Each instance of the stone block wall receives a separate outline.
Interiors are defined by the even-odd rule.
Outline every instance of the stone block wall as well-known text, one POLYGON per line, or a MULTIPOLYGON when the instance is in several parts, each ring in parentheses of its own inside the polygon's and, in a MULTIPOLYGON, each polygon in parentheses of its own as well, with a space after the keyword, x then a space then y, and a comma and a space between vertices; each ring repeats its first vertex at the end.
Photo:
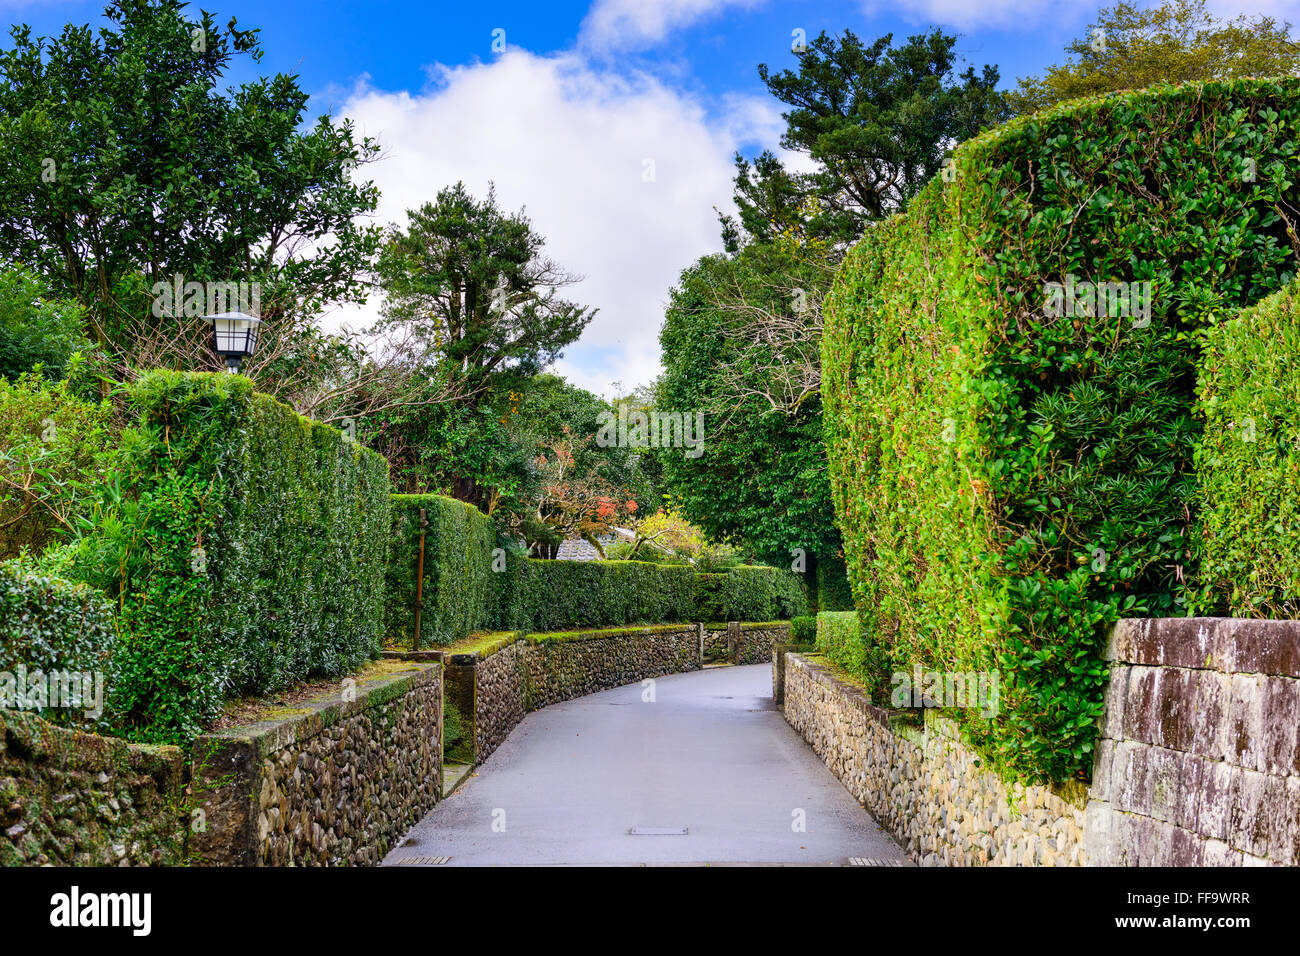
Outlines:
POLYGON ((40 865, 115 866, 181 863, 189 820, 184 804, 184 755, 178 747, 139 745, 52 725, 33 714, 0 710, 0 866, 40 865))
POLYGON ((193 862, 223 865, 366 865, 379 863, 395 841, 430 810, 441 795, 443 665, 412 662, 399 673, 358 684, 304 705, 301 712, 201 737, 193 745, 192 800, 204 817, 205 827, 189 838, 193 862))
POLYGON ((909 715, 874 706, 864 690, 812 656, 786 652, 783 671, 785 718, 807 741, 835 775, 884 828, 890 831, 914 860, 923 865, 1083 865, 1086 861, 1083 831, 1085 817, 1083 791, 1059 793, 1043 786, 1007 786, 994 774, 980 767, 978 758, 961 742, 954 722, 925 710, 922 726, 908 725, 909 715))
POLYGON ((1109 646, 1110 684, 1088 808, 1087 841, 1090 861, 1100 865, 1300 865, 1300 622, 1188 618, 1120 621, 1109 646))

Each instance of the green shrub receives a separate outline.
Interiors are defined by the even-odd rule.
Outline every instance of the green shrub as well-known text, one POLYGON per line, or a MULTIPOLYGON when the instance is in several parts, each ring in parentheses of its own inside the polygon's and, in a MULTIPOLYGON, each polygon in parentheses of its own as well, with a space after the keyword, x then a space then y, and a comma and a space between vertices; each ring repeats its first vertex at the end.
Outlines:
POLYGON ((448 644, 486 625, 492 582, 490 578, 495 535, 491 520, 472 505, 448 497, 429 495, 392 495, 392 531, 387 572, 385 628, 389 642, 410 643, 413 637, 420 530, 420 509, 426 510, 423 607, 421 618, 421 647, 448 644))
POLYGON ((111 429, 110 403, 89 403, 78 398, 68 380, 54 383, 32 372, 11 382, 0 377, 0 559, 13 557, 25 550, 36 556, 58 540, 67 539, 82 518, 87 517, 110 469, 116 445, 111 429))
POLYGON ((1294 361, 1300 353, 1300 300, 1296 284, 1208 330, 1200 369, 1199 390, 1206 427, 1197 452, 1197 474, 1203 500, 1198 529, 1198 613, 1254 617, 1293 618, 1300 616, 1300 370, 1294 361))
POLYGON ((870 692, 872 703, 882 707, 890 707, 891 669, 889 654, 870 635, 864 632, 856 611, 832 612, 823 611, 817 614, 815 620, 815 637, 817 649, 830 660, 861 680, 870 692))
POLYGON ((1300 113, 1300 82, 1290 79, 1199 84, 1090 98, 1019 119, 961 145, 955 152, 955 176, 930 183, 901 215, 872 228, 845 261, 826 307, 823 384, 833 498, 864 631, 888 648, 897 669, 1000 672, 1002 704, 996 721, 966 717, 968 735, 1001 772, 1037 781, 1088 775, 1106 681, 1102 653, 1108 628, 1119 616, 1181 614, 1189 516, 1196 508, 1192 455, 1198 430, 1193 416, 1197 333, 1223 314, 1258 301, 1295 275, 1296 258, 1281 211, 1300 204, 1292 177, 1300 113), (1047 282, 1152 282, 1149 316, 1123 316, 1118 308, 1046 309, 1047 282))
POLYGON ((696 575, 696 619, 707 622, 786 620, 809 613, 808 602, 802 581, 792 572, 776 568, 753 566, 737 566, 723 573, 696 575))
POLYGON ((790 622, 791 642, 797 644, 811 644, 815 642, 817 630, 817 618, 813 614, 793 617, 790 622))
POLYGON ((51 299, 41 282, 25 272, 12 268, 0 269, 0 377, 14 379, 39 367, 43 375, 51 379, 62 378, 75 353, 88 347, 83 331, 83 316, 81 307, 76 302, 51 299))
POLYGON ((344 675, 377 653, 382 638, 384 577, 388 553, 390 490, 386 460, 328 427, 303 418, 269 397, 254 393, 251 381, 233 375, 150 372, 131 387, 128 401, 140 424, 123 436, 122 475, 106 496, 94 529, 78 545, 71 562, 79 578, 104 589, 118 604, 119 645, 109 703, 125 734, 148 741, 184 741, 217 715, 227 694, 266 692, 306 678, 344 675))
MULTIPOLYGON (((85 585, 47 576, 17 561, 0 562, 0 698, 6 706, 17 703, 14 693, 31 690, 31 685, 20 687, 18 681, 24 671, 29 679, 36 671, 46 676, 55 671, 94 675, 99 693, 111 678, 111 656, 115 639, 111 604, 100 594, 85 585)), ((73 724, 84 721, 87 712, 103 701, 85 693, 86 686, 81 684, 83 706, 74 710, 62 706, 34 710, 50 722, 73 724)))
POLYGON ((607 627, 634 624, 652 624, 691 620, 694 603, 694 571, 688 567, 632 561, 562 561, 529 559, 522 565, 523 575, 516 585, 521 591, 520 630, 548 631, 582 627, 607 627))

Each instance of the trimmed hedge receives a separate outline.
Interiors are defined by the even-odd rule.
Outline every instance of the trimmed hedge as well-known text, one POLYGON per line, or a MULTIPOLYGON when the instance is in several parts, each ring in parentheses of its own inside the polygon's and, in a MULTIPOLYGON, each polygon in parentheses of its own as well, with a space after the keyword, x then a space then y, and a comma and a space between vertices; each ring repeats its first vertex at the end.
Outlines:
POLYGON ((869 691, 873 704, 883 707, 890 706, 891 670, 888 652, 873 640, 870 634, 864 633, 856 611, 829 612, 823 611, 815 616, 815 637, 817 650, 833 662, 861 680, 869 691))
POLYGON ((549 631, 581 627, 606 627, 633 624, 653 624, 692 620, 695 603, 695 574, 689 567, 633 561, 565 561, 525 559, 513 554, 507 558, 506 570, 493 576, 503 578, 496 592, 500 603, 491 612, 491 627, 502 630, 549 631))
POLYGON ((1300 286, 1295 284, 1207 331, 1198 385, 1206 427, 1197 452, 1197 471, 1203 502, 1198 529, 1199 583, 1197 613, 1252 617, 1294 618, 1300 615, 1300 369, 1295 365, 1300 349, 1300 286))
POLYGON ((139 426, 124 436, 121 493, 106 500, 95 531, 80 543, 72 562, 80 578, 103 588, 118 604, 119 645, 109 703, 124 733, 140 740, 182 742, 218 715, 227 695, 266 692, 303 679, 346 674, 377 654, 382 639, 384 582, 388 553, 390 490, 387 461, 327 426, 307 420, 268 396, 255 393, 251 381, 240 376, 159 371, 145 375, 129 389, 129 402, 139 426))
POLYGON ((1300 115, 1300 82, 1287 79, 1194 84, 1084 99, 1012 121, 957 148, 953 180, 935 179, 914 199, 907 212, 872 228, 846 259, 829 300, 822 350, 827 437, 833 493, 857 606, 866 632, 888 647, 895 667, 949 671, 1000 670, 1003 692, 1000 718, 989 722, 963 712, 967 734, 996 768, 1011 777, 1060 780, 1089 774, 1106 679, 1102 653, 1108 628, 1120 616, 1181 614, 1189 521, 1197 506, 1194 474, 1196 335, 1220 315, 1257 302, 1294 276, 1297 260, 1280 211, 1300 205, 1292 177, 1300 115), (1126 316, 1113 307, 1047 308, 1048 282, 1152 282, 1149 316, 1126 316))
POLYGON ((816 617, 811 615, 793 617, 790 622, 791 642, 795 644, 812 644, 816 641, 817 624, 816 617))
MULTIPOLYGON (((13 683, 0 677, 0 699, 31 689, 17 685, 21 667, 28 674, 61 671, 98 675, 101 681, 111 681, 111 659, 115 638, 111 604, 92 588, 39 573, 12 561, 0 563, 0 669, 13 683)), ((53 723, 70 724, 84 721, 85 711, 95 707, 92 699, 81 709, 54 707, 34 711, 53 723)))
POLYGON ((706 573, 696 575, 695 612, 696 619, 707 622, 788 620, 808 613, 808 599, 802 581, 792 572, 770 567, 740 566, 721 573, 706 573))
POLYGON ((492 551, 495 545, 495 532, 491 520, 472 505, 441 495, 392 495, 392 526, 386 584, 385 628, 388 641, 407 644, 413 639, 420 529, 420 509, 425 509, 427 521, 425 544, 423 606, 421 617, 421 646, 446 645, 486 625, 492 587, 492 551))

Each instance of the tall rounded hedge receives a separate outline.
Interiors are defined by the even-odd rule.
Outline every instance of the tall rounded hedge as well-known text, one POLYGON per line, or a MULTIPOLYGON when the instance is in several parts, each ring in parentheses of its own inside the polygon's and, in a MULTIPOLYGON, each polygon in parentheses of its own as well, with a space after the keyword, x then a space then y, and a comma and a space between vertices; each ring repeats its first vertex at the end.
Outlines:
POLYGON ((999 670, 1003 695, 998 718, 965 717, 966 732, 1002 771, 1029 779, 1062 779, 1089 774, 1106 678, 1101 655, 1108 627, 1119 616, 1182 614, 1197 491, 1191 462, 1199 431, 1194 413, 1198 338, 1208 326, 1277 290, 1296 273, 1297 247, 1289 231, 1300 196, 1293 178, 1300 138, 1300 81, 1285 79, 1167 86, 1076 101, 1006 124, 958 147, 950 173, 926 186, 906 212, 872 228, 846 259, 829 299, 822 357, 831 481, 854 594, 865 631, 889 650, 894 666, 950 671, 999 670), (1150 283, 1149 310, 1136 309, 1144 281, 1150 283), (1089 305, 1088 283, 1100 284, 1104 296, 1089 305))

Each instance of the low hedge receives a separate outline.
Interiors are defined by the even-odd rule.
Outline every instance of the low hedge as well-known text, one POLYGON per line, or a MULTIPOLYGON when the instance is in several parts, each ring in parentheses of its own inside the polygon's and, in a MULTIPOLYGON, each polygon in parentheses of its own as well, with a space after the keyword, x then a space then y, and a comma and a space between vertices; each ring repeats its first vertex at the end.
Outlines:
POLYGON ((514 558, 507 558, 505 576, 496 592, 501 603, 493 610, 491 627, 504 630, 551 631, 582 627, 606 627, 633 624, 653 624, 692 620, 695 603, 695 574, 689 567, 633 561, 563 561, 514 558))
POLYGON ((816 614, 815 629, 816 649, 829 660, 843 668, 863 682, 870 692, 872 703, 886 708, 890 704, 891 666, 888 652, 864 631, 856 611, 822 612, 816 614))
POLYGON ((791 618, 790 625, 791 643, 804 645, 816 643, 817 621, 816 616, 804 615, 791 618))
POLYGON ((1288 78, 1168 86, 1083 99, 1015 120, 957 147, 953 175, 930 182, 901 214, 873 227, 845 260, 826 304, 822 386, 833 497, 862 623, 888 648, 898 669, 1001 672, 1002 700, 996 721, 964 717, 967 735, 999 772, 1026 780, 1065 780, 1089 775, 1107 678, 1103 655, 1108 628, 1120 616, 1184 614, 1190 525, 1198 503, 1192 456, 1200 432, 1194 415, 1198 336, 1221 317, 1279 290, 1298 269, 1285 210, 1300 207, 1300 188, 1292 175, 1300 116, 1300 81, 1288 78))
POLYGON ((303 679, 343 675, 377 654, 381 645, 391 490, 387 462, 330 427, 304 419, 239 376, 158 371, 147 374, 129 388, 129 404, 138 426, 124 434, 122 476, 110 485, 94 532, 80 542, 71 562, 79 578, 103 589, 118 605, 119 644, 109 702, 123 734, 145 741, 183 742, 218 715, 227 695, 271 691, 303 679))
POLYGON ((492 554, 496 536, 491 520, 474 506, 448 497, 429 495, 392 495, 392 523, 386 579, 385 626, 388 641, 409 644, 414 636, 414 612, 416 600, 421 508, 426 514, 423 599, 420 646, 446 645, 486 625, 492 588, 492 554))
POLYGON ((1197 453, 1197 477, 1203 504, 1197 530, 1197 614, 1284 618, 1300 617, 1300 370, 1295 363, 1300 351, 1300 284, 1293 285, 1207 331, 1197 384, 1205 427, 1197 453))
MULTIPOLYGON (((48 576, 14 561, 0 562, 0 706, 13 709, 30 709, 20 704, 16 695, 32 690, 30 680, 25 688, 18 683, 23 672, 29 678, 36 672, 46 675, 56 671, 92 675, 101 690, 111 679, 111 660, 116 638, 111 605, 102 595, 86 585, 48 576)), ((65 724, 84 722, 85 711, 94 709, 95 701, 83 699, 84 706, 73 710, 66 707, 32 708, 50 722, 65 724)))
POLYGON ((770 567, 740 566, 721 573, 696 575, 695 618, 707 622, 788 620, 808 613, 808 599, 803 583, 793 572, 770 567))

